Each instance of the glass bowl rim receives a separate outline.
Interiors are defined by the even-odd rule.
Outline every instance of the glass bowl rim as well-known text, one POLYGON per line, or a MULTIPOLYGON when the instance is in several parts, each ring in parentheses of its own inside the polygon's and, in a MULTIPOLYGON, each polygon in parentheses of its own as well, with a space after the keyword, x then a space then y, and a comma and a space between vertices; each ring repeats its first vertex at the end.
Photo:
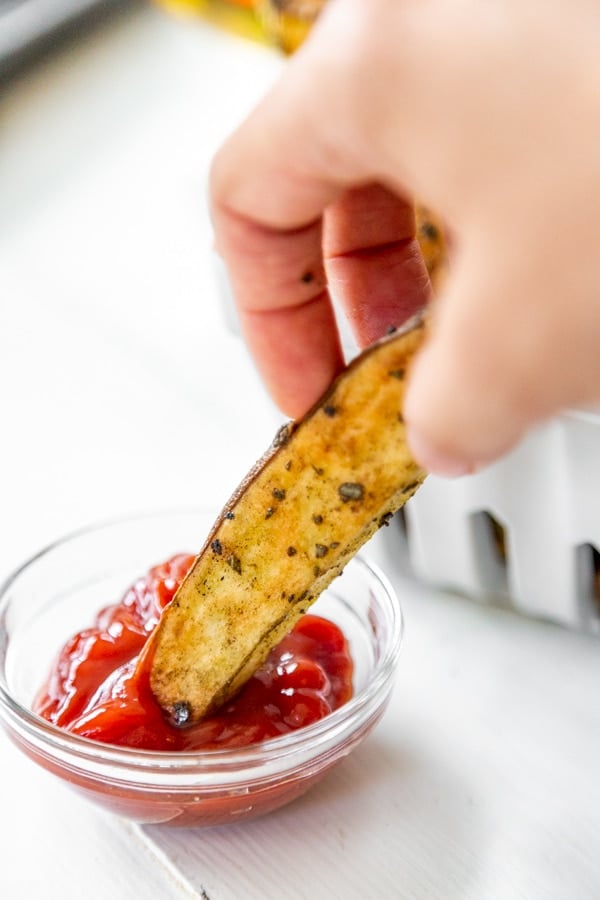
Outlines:
MULTIPOLYGON (((9 725, 16 720, 19 732, 35 739, 36 746, 42 740, 47 753, 53 750, 62 755, 69 752, 92 763, 136 770, 154 770, 160 773, 228 769, 242 771, 285 757, 308 751, 322 739, 330 741, 339 733, 344 734, 357 719, 360 726, 362 710, 369 710, 392 677, 399 654, 404 632, 404 616, 398 596, 385 575, 379 567, 359 552, 346 564, 357 567, 368 581, 376 586, 378 598, 383 597, 390 630, 382 656, 366 686, 342 706, 315 723, 269 740, 239 748, 226 748, 213 750, 172 752, 143 750, 98 742, 71 733, 47 721, 17 701, 10 693, 3 665, 0 669, 0 715, 9 725)), ((187 507, 157 510, 105 519, 72 530, 42 548, 22 563, 0 583, 0 638, 7 604, 5 599, 11 587, 25 571, 57 549, 87 535, 117 526, 172 516, 207 514, 210 509, 187 507)))

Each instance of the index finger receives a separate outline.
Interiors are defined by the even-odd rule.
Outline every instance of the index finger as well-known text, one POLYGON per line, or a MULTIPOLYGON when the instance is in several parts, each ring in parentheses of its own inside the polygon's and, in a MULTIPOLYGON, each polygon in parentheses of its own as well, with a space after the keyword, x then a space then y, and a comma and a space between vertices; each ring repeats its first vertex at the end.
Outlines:
POLYGON ((215 203, 213 217, 218 249, 225 261, 237 307, 242 332, 268 390, 279 407, 293 418, 303 414, 326 387, 343 364, 343 357, 334 314, 326 285, 321 248, 321 219, 295 229, 274 229, 246 217, 215 203))
POLYGON ((325 77, 320 56, 296 57, 280 83, 220 150, 214 160, 212 174, 213 217, 217 246, 227 265, 243 332, 263 378, 277 404, 294 418, 304 413, 329 384, 344 363, 326 275, 333 277, 336 294, 345 306, 361 344, 370 341, 390 325, 398 325, 427 295, 428 283, 414 236, 414 219, 410 203, 379 186, 368 185, 374 180, 373 162, 359 157, 352 113, 344 86, 336 88, 340 72, 325 77), (323 239, 328 262, 324 263, 323 239))

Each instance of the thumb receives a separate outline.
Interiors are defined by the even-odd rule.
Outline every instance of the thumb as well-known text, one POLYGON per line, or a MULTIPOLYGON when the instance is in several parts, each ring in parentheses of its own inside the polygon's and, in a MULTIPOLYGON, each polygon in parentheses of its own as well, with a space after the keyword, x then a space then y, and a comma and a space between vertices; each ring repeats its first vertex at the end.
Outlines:
POLYGON ((450 280, 446 292, 432 312, 430 333, 426 345, 415 361, 408 387, 404 411, 409 443, 416 458, 429 472, 454 477, 476 471, 499 457, 515 445, 528 428, 553 413, 560 403, 561 386, 552 381, 558 376, 551 363, 561 338, 560 321, 554 322, 551 302, 515 288, 523 283, 523 278, 510 277, 506 269, 499 273, 497 254, 487 267, 481 259, 473 266, 465 259, 450 280))

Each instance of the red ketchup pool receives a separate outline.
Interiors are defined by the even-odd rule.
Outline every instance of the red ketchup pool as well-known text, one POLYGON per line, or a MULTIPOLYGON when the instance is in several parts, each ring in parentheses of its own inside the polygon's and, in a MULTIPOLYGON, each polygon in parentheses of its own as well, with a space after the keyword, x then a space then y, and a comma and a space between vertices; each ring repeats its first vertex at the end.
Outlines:
POLYGON ((348 701, 352 694, 353 666, 345 636, 332 621, 307 613, 271 653, 267 660, 234 698, 213 715, 192 726, 177 727, 167 719, 151 693, 148 668, 136 665, 140 652, 195 558, 182 553, 155 567, 129 588, 120 602, 101 609, 92 626, 74 635, 63 647, 35 704, 34 711, 49 721, 73 733, 105 743, 159 751, 190 751, 242 747, 282 735, 316 722, 348 701))

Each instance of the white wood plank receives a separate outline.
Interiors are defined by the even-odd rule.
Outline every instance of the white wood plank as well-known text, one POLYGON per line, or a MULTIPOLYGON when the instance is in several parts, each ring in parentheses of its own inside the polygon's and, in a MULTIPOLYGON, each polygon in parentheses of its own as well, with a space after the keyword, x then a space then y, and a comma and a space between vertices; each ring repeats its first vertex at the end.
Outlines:
POLYGON ((185 881, 166 865, 118 820, 96 808, 26 758, 2 736, 0 743, 0 896, 5 900, 135 900, 142 895, 149 900, 181 900, 194 895, 185 881))
POLYGON ((154 826, 146 832, 174 861, 198 891, 205 890, 212 900, 270 897, 293 900, 368 897, 431 900, 459 898, 494 900, 595 900, 600 894, 600 706, 595 695, 600 676, 600 647, 596 641, 452 597, 444 597, 402 583, 408 614, 406 642, 394 700, 385 718, 368 742, 309 794, 287 808, 254 823, 182 833, 154 826))

